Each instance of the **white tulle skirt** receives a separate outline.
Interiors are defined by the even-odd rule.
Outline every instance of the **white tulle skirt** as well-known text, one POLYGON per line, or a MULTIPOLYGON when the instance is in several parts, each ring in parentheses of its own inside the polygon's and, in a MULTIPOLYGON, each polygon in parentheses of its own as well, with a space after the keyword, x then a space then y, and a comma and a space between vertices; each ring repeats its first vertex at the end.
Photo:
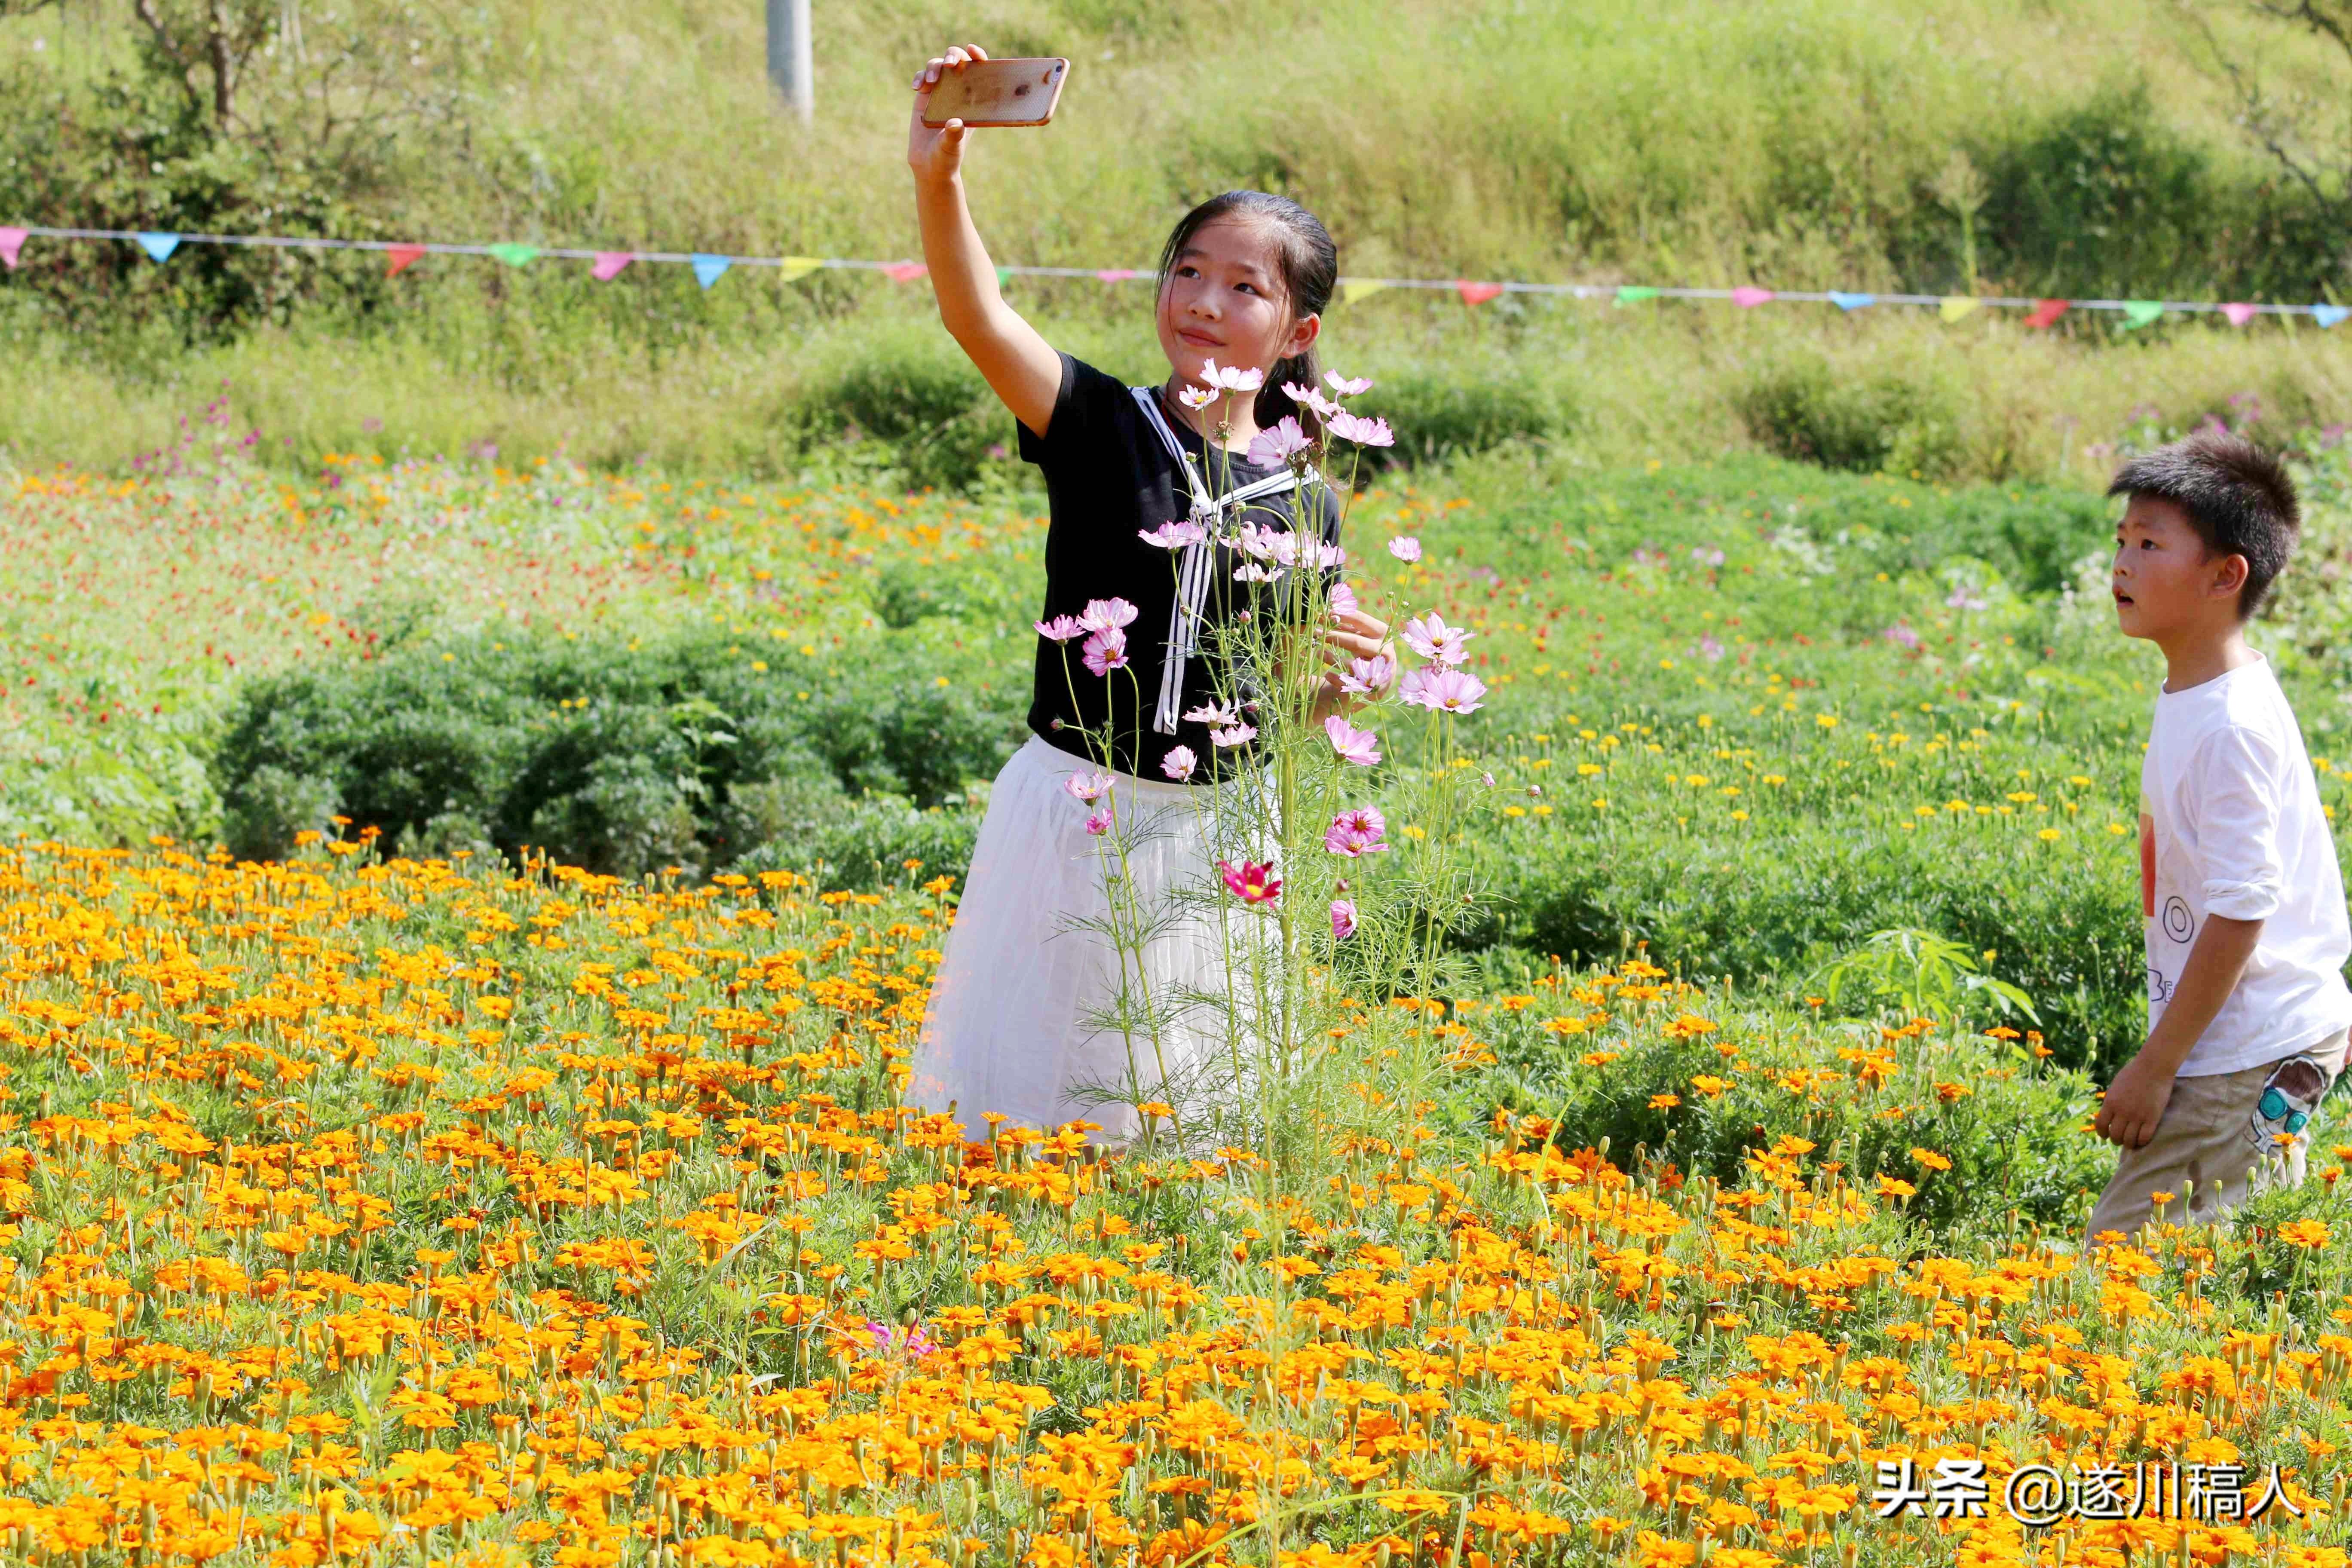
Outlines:
POLYGON ((1124 1142, 1138 1130, 1137 1103, 1196 1100, 1227 1058, 1233 1010, 1203 999, 1230 993, 1228 952, 1251 917, 1222 920, 1203 897, 1213 885, 1215 856, 1202 817, 1220 817, 1243 784, 1192 786, 1115 775, 1122 820, 1137 824, 1127 858, 1140 906, 1154 915, 1140 975, 1125 976, 1126 995, 1148 1002, 1156 1027, 1110 1027, 1103 1016, 1122 995, 1120 952, 1105 931, 1080 923, 1110 918, 1102 839, 1087 832, 1088 811, 1064 786, 1072 774, 1098 771, 1034 736, 1007 762, 993 786, 955 921, 948 935, 912 1068, 908 1100, 930 1112, 953 1109, 969 1141, 987 1140, 991 1110, 1015 1126, 1048 1131, 1076 1120, 1099 1125, 1097 1142, 1124 1142))

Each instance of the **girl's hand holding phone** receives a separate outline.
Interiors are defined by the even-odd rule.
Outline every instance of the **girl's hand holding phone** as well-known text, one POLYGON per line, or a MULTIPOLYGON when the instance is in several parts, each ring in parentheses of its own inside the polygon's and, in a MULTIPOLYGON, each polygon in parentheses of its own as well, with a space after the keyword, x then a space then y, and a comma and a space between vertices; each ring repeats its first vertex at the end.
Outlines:
POLYGON ((949 182, 960 175, 964 141, 970 129, 960 121, 950 121, 943 126, 926 125, 924 116, 931 92, 946 72, 960 70, 971 62, 986 60, 989 57, 979 45, 952 46, 942 55, 930 59, 914 79, 908 161, 919 181, 949 182))

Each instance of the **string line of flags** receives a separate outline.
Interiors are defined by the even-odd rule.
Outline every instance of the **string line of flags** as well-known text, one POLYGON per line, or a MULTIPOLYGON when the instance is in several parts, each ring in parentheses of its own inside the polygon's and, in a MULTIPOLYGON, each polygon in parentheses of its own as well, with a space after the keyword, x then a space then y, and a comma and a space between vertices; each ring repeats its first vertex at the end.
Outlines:
MULTIPOLYGON (((2142 329, 2168 314, 2218 314, 2241 328, 2261 316, 2309 319, 2326 330, 2352 315, 2352 308, 2327 301, 2304 304, 2108 299, 2093 300, 1818 290, 1775 290, 1758 287, 1712 288, 1362 277, 1343 277, 1337 285, 1339 302, 1350 303, 1390 289, 1452 291, 1473 308, 1511 294, 1608 300, 1621 307, 1657 300, 1724 300, 1746 310, 1775 302, 1828 303, 1848 313, 1877 306, 1932 307, 1949 323, 1982 310, 2023 310, 2028 328, 2049 328, 2069 310, 2117 313, 2124 330, 2142 329)), ((541 260, 588 262, 593 279, 608 282, 635 264, 686 265, 705 291, 738 267, 773 269, 787 282, 823 269, 871 270, 899 283, 917 281, 929 271, 919 261, 791 256, 769 257, 694 252, 598 250, 507 243, 423 243, 291 236, 215 235, 23 225, 0 226, 0 264, 16 270, 30 239, 131 242, 160 266, 187 245, 373 252, 384 257, 386 277, 395 277, 430 256, 483 257, 517 269, 541 260)), ((1016 277, 1090 278, 1109 284, 1151 279, 1151 269, 1005 265, 995 268, 1001 282, 1016 277)))

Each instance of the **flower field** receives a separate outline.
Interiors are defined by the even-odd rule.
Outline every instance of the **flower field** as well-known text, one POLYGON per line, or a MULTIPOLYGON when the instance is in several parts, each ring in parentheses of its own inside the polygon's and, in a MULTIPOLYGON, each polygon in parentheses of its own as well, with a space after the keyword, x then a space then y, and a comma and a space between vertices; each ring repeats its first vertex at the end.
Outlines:
POLYGON ((0 1192, 14 1275, 0 1310, 9 1556, 29 1563, 1881 1563, 2343 1561, 2344 1258, 2315 1217, 2234 1240, 2191 1233, 2085 1262, 1981 1198, 1932 1229, 1910 1217, 1989 1129, 2028 1122, 2074 1134, 2086 1099, 2017 1042, 1917 1025, 1852 1032, 1726 992, 1698 993, 1644 965, 1557 975, 1483 1005, 1360 1008, 1359 1108, 1318 1155, 1269 1173, 1250 1154, 1107 1156, 1032 1129, 969 1149, 894 1100, 945 915, 941 882, 845 897, 777 875, 697 888, 633 886, 568 871, 377 863, 366 844, 331 840, 277 868, 179 851, 12 850, 0 859, 0 1056, 12 1104, 0 1192), (2245 1524, 2138 1517, 2026 1532, 2007 1518, 1879 1521, 1869 1502, 1879 1459, 2015 1466, 2245 1465, 2250 1504, 2278 1464, 2284 1492, 2245 1524), (1495 1059, 1549 1054, 1565 1071, 1756 1132, 1726 1174, 1688 1169, 1664 1148, 1597 1150, 1569 1123, 1486 1102, 1495 1059), (1379 1066, 1426 1031, 1445 1046, 1445 1105, 1394 1103, 1379 1066))
MULTIPOLYGON (((908 801, 851 887, 745 835, 769 757, 840 770, 840 799, 1017 727, 1041 538, 1031 503, 698 485, 476 466, 336 464, 299 486, 237 464, 136 484, 28 474, 0 502, 0 1557, 47 1568, 173 1564, 1286 1564, 2343 1563, 2351 1324, 2336 1151, 2323 1128, 2308 1187, 2258 1202, 2242 1226, 2084 1258, 2075 1230, 2105 1172, 2084 1068, 2130 1042, 2138 963, 2127 847, 2149 671, 2068 588, 2104 531, 2097 506, 2060 491, 1944 490, 1759 462, 1603 474, 1566 490, 1497 468, 1367 495, 1350 518, 1351 581, 1444 612, 1448 656, 1486 688, 1443 753, 1391 731, 1377 852, 1346 861, 1365 889, 1442 849, 1474 892, 1443 999, 1348 994, 1344 973, 1313 976, 1316 1118, 1245 1149, 1001 1125, 976 1145, 899 1101, 975 815, 967 795, 908 801), (652 737, 690 736, 655 847, 708 873, 600 872, 323 814, 274 862, 207 847, 253 793, 226 749, 248 742, 345 803, 373 776, 415 775, 440 706, 526 789, 546 748, 632 701, 652 737), (1936 930, 2035 1009, 1869 967, 1868 931, 1936 930), (289 731, 287 716, 352 698, 386 715, 366 731, 289 731), (861 752, 840 737, 887 707, 898 727, 861 752)), ((2293 620, 2264 628, 2321 759, 2344 751, 2333 666, 2293 620)), ((473 833, 519 817, 459 801, 473 833)))

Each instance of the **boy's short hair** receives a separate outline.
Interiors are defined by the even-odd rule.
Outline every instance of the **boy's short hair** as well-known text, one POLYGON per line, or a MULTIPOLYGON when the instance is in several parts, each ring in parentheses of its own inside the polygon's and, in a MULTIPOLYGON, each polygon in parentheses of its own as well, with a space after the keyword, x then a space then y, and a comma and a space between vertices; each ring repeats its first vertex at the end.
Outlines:
POLYGON ((2278 457, 2251 440, 2225 430, 2201 432, 2130 459, 2115 476, 2108 496, 2150 497, 2173 503, 2185 513, 2210 552, 2242 555, 2249 566, 2238 605, 2240 619, 2250 618, 2290 560, 2299 531, 2299 504, 2292 479, 2278 457))

